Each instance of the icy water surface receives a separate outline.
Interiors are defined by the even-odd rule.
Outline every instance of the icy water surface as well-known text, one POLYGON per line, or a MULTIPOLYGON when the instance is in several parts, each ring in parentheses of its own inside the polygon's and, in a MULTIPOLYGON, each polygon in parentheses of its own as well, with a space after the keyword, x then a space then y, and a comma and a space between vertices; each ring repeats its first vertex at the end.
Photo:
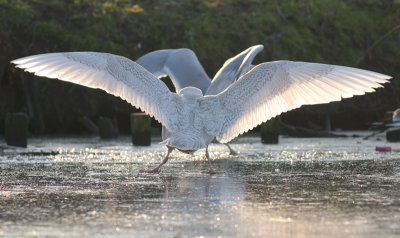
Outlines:
POLYGON ((242 138, 231 144, 240 154, 236 156, 230 156, 225 147, 214 143, 210 149, 214 166, 226 173, 212 176, 202 173, 208 169, 203 150, 191 156, 176 152, 172 152, 172 158, 164 167, 162 172, 156 175, 139 173, 139 169, 154 167, 163 157, 166 150, 155 143, 150 147, 132 147, 128 136, 109 141, 91 137, 74 138, 53 138, 31 139, 29 149, 0 149, 0 237, 312 237, 400 237, 400 151, 400 145, 373 140, 366 141, 358 138, 323 139, 319 138, 305 139, 281 138, 279 145, 262 145, 257 138, 242 138), (394 152, 375 152, 375 145, 393 146, 394 152))

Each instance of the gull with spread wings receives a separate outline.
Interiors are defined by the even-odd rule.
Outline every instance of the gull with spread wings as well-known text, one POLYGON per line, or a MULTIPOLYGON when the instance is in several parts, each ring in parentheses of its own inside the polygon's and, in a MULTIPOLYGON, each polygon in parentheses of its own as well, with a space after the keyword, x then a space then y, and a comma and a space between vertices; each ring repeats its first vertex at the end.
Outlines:
MULTIPOLYGON (((259 52, 263 50, 263 45, 256 45, 248 48, 237 55, 227 60, 214 77, 212 81, 208 76, 198 59, 196 55, 192 50, 184 48, 180 49, 164 49, 151 52, 138 59, 135 61, 157 77, 161 78, 168 74, 175 88, 175 92, 179 92, 182 88, 190 86, 198 88, 202 91, 203 95, 216 95, 226 89, 231 84, 236 81, 239 77, 248 71, 253 67, 252 62, 254 58, 259 52)), ((231 155, 236 155, 237 153, 226 143, 231 155)), ((162 135, 165 136, 167 132, 166 126, 162 126, 162 135)))
MULTIPOLYGON (((392 77, 371 71, 341 66, 313 63, 285 61, 277 61, 262 63, 255 66, 249 71, 241 76, 224 90, 216 95, 203 95, 202 90, 195 87, 184 87, 176 93, 170 91, 165 84, 154 75, 135 62, 124 57, 106 53, 88 52, 67 52, 65 53, 52 53, 29 56, 12 61, 17 67, 40 76, 59 79, 93 88, 100 88, 111 94, 118 96, 152 116, 166 128, 165 139, 161 142, 169 148, 167 154, 159 166, 142 172, 161 172, 161 166, 167 162, 170 153, 175 149, 188 153, 205 148, 207 158, 209 162, 208 146, 215 137, 220 143, 226 143, 239 135, 284 112, 306 105, 332 102, 373 91, 392 77)), ((217 173, 210 165, 209 174, 217 173)))

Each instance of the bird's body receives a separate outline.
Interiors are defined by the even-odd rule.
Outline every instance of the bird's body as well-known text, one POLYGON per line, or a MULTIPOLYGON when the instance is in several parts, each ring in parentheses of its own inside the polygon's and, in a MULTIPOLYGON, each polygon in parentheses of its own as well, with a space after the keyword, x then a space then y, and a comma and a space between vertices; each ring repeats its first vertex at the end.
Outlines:
MULTIPOLYGON (((203 95, 216 95, 224 90, 242 75, 247 72, 253 67, 252 62, 254 58, 259 52, 263 50, 263 45, 255 45, 243 51, 237 55, 227 60, 211 81, 198 59, 196 55, 192 50, 184 48, 180 49, 164 49, 151 52, 138 59, 135 61, 157 77, 161 77, 168 75, 172 81, 176 92, 186 87, 194 87, 200 89, 203 95)), ((164 126, 162 126, 162 139, 165 140, 169 134, 168 129, 164 126)), ((238 154, 228 144, 224 144, 228 147, 231 155, 238 154)))
POLYGON ((181 96, 182 107, 178 114, 176 114, 176 121, 180 123, 173 130, 166 128, 167 132, 161 144, 174 148, 186 153, 192 153, 200 149, 207 147, 215 137, 207 132, 204 127, 202 111, 199 107, 201 100, 205 98, 200 89, 193 87, 187 87, 179 90, 179 96, 181 96))
MULTIPOLYGON (((168 159, 169 154, 174 148, 187 152, 192 152, 206 147, 206 157, 209 158, 207 147, 215 137, 220 143, 227 143, 235 137, 280 114, 307 104, 326 103, 374 91, 391 77, 370 71, 340 66, 304 62, 278 61, 259 64, 241 76, 224 90, 216 95, 204 95, 200 89, 192 87, 186 87, 179 90, 178 94, 169 91, 166 85, 154 75, 136 63, 124 57, 105 53, 87 52, 72 52, 70 53, 54 53, 31 56, 12 61, 17 66, 37 75, 71 82, 94 88, 100 88, 127 101, 155 118, 167 129, 163 143, 168 149, 168 153, 162 163, 154 169, 145 172, 159 172, 161 167, 168 159)), ((214 172, 211 167, 209 172, 214 172)))

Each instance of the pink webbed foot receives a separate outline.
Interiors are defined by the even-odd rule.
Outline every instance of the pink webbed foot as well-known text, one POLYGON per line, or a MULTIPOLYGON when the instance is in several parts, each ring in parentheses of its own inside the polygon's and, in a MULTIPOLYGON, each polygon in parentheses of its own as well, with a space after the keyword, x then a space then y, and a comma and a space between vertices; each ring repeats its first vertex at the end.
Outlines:
POLYGON ((138 171, 141 173, 157 173, 157 174, 161 172, 161 167, 168 161, 169 155, 174 149, 174 148, 167 146, 168 150, 167 154, 163 160, 158 166, 153 169, 142 169, 138 171))

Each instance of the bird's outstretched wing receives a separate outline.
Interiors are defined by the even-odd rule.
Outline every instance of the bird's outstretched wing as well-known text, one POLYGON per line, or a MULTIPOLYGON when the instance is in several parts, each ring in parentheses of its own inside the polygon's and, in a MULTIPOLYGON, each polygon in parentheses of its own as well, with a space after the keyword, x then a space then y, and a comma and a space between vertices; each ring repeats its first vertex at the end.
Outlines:
POLYGON ((210 85, 211 84, 211 80, 206 73, 195 54, 192 50, 184 48, 180 49, 169 49, 153 51, 137 59, 136 62, 158 77, 161 77, 166 74, 171 78, 177 92, 183 88, 190 86, 199 88, 204 94, 210 85))
POLYGON ((111 94, 118 96, 144 111, 148 114, 156 119, 171 130, 174 126, 175 121, 171 112, 178 112, 182 101, 178 95, 171 93, 165 84, 138 64, 124 57, 106 53, 86 52, 69 52, 65 53, 53 53, 30 56, 14 60, 12 63, 16 64, 16 67, 21 68, 38 76, 42 76, 50 78, 55 78, 89 87, 102 89, 111 94))
POLYGON ((210 123, 206 124, 206 129, 214 134, 220 142, 224 143, 228 142, 237 136, 272 118, 284 112, 300 107, 301 105, 326 103, 370 92, 386 83, 390 76, 385 75, 365 70, 347 67, 313 63, 280 61, 259 64, 219 95, 206 97, 200 104, 201 111, 207 108, 213 108, 208 110, 210 123))
POLYGON ((214 78, 205 95, 216 95, 224 90, 244 74, 250 70, 253 66, 251 63, 257 54, 264 49, 264 45, 255 45, 243 51, 237 55, 227 60, 221 68, 214 77, 214 78))

